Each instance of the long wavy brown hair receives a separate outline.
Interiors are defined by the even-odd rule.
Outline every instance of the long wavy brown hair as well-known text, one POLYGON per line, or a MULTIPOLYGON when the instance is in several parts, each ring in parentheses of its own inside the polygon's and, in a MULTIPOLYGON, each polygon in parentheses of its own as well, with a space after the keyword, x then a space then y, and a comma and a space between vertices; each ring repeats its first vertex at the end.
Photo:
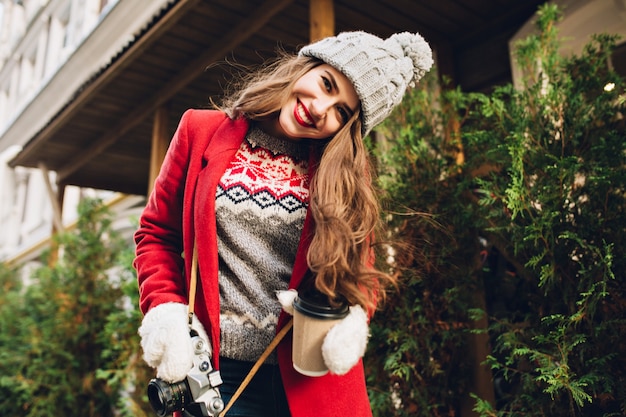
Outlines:
MULTIPOLYGON (((311 182, 309 207, 315 223, 315 230, 307 256, 308 265, 315 279, 315 287, 328 296, 332 302, 347 302, 352 305, 358 304, 371 311, 385 296, 385 289, 389 284, 395 285, 395 276, 375 267, 374 236, 383 236, 379 204, 373 185, 372 168, 369 154, 362 140, 360 112, 358 110, 335 136, 324 143, 318 168, 311 182)), ((254 121, 264 121, 277 117, 283 104, 289 97, 294 83, 311 69, 324 62, 314 58, 295 56, 281 53, 277 59, 252 72, 247 72, 234 84, 230 86, 230 91, 219 108, 227 112, 231 118, 245 117, 254 121)))

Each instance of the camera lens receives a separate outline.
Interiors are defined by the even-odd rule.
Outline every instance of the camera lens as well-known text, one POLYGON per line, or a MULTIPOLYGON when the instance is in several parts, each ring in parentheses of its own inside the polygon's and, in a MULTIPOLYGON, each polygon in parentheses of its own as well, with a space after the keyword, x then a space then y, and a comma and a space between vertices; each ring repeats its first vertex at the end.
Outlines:
POLYGON ((147 392, 149 401, 153 409, 158 416, 164 417, 173 412, 182 410, 191 400, 188 388, 185 380, 170 384, 160 379, 152 379, 148 385, 147 392))

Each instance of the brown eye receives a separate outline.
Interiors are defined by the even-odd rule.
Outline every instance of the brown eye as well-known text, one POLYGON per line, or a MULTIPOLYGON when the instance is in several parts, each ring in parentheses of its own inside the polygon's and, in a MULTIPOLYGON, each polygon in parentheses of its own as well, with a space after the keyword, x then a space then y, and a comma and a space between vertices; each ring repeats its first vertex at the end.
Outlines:
POLYGON ((345 108, 341 107, 338 107, 338 111, 343 122, 345 124, 347 123, 349 119, 349 115, 345 108))
POLYGON ((332 89, 332 85, 329 79, 323 76, 322 77, 323 83, 326 90, 326 91, 330 92, 332 89))

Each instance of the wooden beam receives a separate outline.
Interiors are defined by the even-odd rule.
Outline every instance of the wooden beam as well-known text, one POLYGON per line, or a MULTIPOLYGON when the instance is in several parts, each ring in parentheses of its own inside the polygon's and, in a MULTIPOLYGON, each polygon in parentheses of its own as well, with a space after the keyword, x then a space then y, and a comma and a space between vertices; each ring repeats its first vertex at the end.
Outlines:
POLYGON ((168 126, 168 116, 169 112, 167 106, 164 105, 155 110, 151 144, 150 167, 148 189, 148 195, 150 195, 155 181, 157 177, 169 145, 168 126))
POLYGON ((310 0, 309 4, 310 14, 310 41, 314 42, 323 38, 335 35, 335 25, 334 0, 310 0))
POLYGON ((240 44, 259 30, 274 16, 290 4, 294 0, 268 0, 251 12, 247 18, 242 20, 230 31, 224 34, 221 40, 214 42, 214 46, 195 59, 174 77, 166 83, 162 89, 156 92, 146 100, 136 105, 135 110, 130 113, 109 131, 96 140, 90 147, 74 158, 72 162, 56 172, 62 181, 117 141, 120 136, 129 131, 152 114, 154 110, 170 99, 179 91, 202 73, 209 64, 221 59, 240 44))

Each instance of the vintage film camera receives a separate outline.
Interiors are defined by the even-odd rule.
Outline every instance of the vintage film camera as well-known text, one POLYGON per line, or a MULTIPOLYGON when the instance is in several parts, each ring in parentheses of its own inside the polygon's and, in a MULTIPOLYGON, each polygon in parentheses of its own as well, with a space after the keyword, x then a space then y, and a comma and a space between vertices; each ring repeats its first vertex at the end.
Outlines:
POLYGON ((169 383, 157 378, 151 380, 148 385, 147 391, 150 404, 158 416, 164 417, 176 411, 182 411, 185 417, 212 417, 217 416, 224 410, 224 403, 220 395, 218 388, 223 382, 219 371, 213 369, 210 360, 209 345, 193 329, 190 334, 194 351, 193 366, 183 381, 169 383))

